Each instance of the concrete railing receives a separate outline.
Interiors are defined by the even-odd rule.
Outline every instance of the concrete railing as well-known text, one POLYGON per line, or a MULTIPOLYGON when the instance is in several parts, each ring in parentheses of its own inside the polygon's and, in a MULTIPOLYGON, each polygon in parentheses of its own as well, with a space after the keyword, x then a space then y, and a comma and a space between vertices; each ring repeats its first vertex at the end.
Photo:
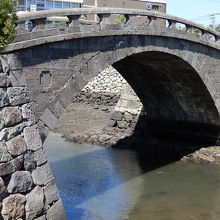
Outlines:
POLYGON ((88 37, 95 32, 98 37, 97 32, 104 31, 112 31, 110 35, 117 35, 121 31, 127 31, 128 34, 138 34, 137 31, 143 31, 150 28, 152 30, 157 28, 171 37, 170 34, 175 32, 175 37, 180 38, 184 35, 184 39, 187 39, 187 36, 192 36, 198 40, 195 40, 203 43, 203 45, 207 43, 213 47, 220 48, 220 34, 213 30, 187 20, 177 17, 162 13, 153 12, 145 10, 112 8, 82 8, 78 9, 64 9, 43 11, 29 12, 18 15, 18 19, 16 23, 17 36, 13 42, 5 51, 11 51, 45 43, 50 42, 58 41, 62 40, 60 35, 64 35, 63 40, 67 40, 71 39, 70 33, 76 33, 73 38, 88 37), (115 24, 115 20, 121 15, 125 15, 125 22, 122 24, 115 24), (36 43, 26 42, 25 41, 35 40, 41 38, 41 42, 36 43), (51 22, 57 21, 56 20, 60 22, 52 26, 51 27, 51 22), (25 44, 15 45, 15 43, 25 42, 25 44), (51 39, 42 41, 42 38, 47 38, 50 37, 51 39), (56 35, 60 38, 52 39, 52 37, 56 35), (96 21, 86 20, 95 18, 96 21), (32 26, 27 26, 29 22, 32 26))

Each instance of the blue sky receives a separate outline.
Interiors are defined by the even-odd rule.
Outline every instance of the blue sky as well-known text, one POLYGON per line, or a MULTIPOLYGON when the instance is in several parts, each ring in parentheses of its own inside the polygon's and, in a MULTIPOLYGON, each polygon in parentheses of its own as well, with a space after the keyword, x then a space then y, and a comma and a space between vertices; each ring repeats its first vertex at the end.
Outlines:
POLYGON ((167 13, 173 15, 187 19, 204 25, 208 26, 212 21, 210 16, 207 16, 214 13, 219 13, 219 15, 215 15, 215 25, 220 24, 220 4, 220 0, 167 0, 167 13))

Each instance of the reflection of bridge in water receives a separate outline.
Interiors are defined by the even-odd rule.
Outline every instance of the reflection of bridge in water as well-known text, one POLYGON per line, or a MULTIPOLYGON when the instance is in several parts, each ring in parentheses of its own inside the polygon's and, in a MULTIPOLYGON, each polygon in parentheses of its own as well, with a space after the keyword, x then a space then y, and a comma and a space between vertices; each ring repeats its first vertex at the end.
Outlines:
MULTIPOLYGON (((220 65, 219 61, 220 55, 220 36, 216 32, 180 18, 158 13, 152 13, 144 11, 125 9, 92 8, 90 9, 43 11, 20 15, 17 24, 17 37, 5 50, 1 57, 4 74, 2 74, 0 107, 2 107, 4 124, 1 131, 1 140, 12 147, 13 151, 17 143, 23 143, 36 161, 32 163, 32 168, 26 167, 27 171, 22 171, 24 161, 22 155, 28 154, 25 146, 22 151, 11 153, 3 162, 0 174, 4 180, 6 175, 11 175, 9 183, 11 196, 21 192, 14 180, 22 174, 26 187, 22 188, 22 193, 27 193, 37 185, 27 198, 26 209, 27 215, 40 216, 44 211, 46 204, 39 208, 37 213, 32 212, 30 199, 37 190, 41 192, 42 197, 46 196, 46 200, 50 208, 48 213, 53 215, 58 210, 58 197, 53 201, 49 200, 48 195, 42 191, 42 187, 49 188, 51 180, 46 179, 51 175, 44 175, 48 169, 47 164, 39 162, 39 157, 42 153, 42 146, 36 123, 45 137, 74 96, 79 93, 90 80, 109 65, 113 65, 132 87, 142 102, 146 110, 149 124, 154 130, 172 133, 177 131, 184 134, 197 137, 206 136, 212 143, 217 142, 220 122, 219 117, 220 106, 219 89, 220 65), (47 22, 51 16, 67 16, 68 22, 61 27, 53 27, 47 22), (82 15, 87 17, 97 15, 100 22, 94 23, 80 20, 82 15), (123 24, 114 24, 114 18, 122 13, 127 21, 123 24), (12 121, 6 119, 12 110, 18 116, 12 121), (31 30, 26 29, 26 21, 31 21, 33 26, 31 30), (34 115, 31 115, 30 101, 33 105, 34 115)), ((5 210, 5 202, 2 209, 5 210)))

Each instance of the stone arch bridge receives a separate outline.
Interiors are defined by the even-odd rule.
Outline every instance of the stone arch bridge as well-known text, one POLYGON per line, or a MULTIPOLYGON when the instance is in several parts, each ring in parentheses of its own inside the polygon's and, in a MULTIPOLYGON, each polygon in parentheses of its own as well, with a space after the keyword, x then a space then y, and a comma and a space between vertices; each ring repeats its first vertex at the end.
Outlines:
POLYGON ((164 14, 139 10, 104 8, 92 8, 88 9, 74 9, 32 12, 20 15, 16 24, 17 36, 12 43, 5 48, 0 57, 2 73, 0 75, 0 130, 0 206, 3 219, 23 219, 25 215, 27 219, 66 219, 56 187, 44 154, 41 137, 45 137, 74 96, 96 75, 109 65, 113 65, 128 82, 132 87, 142 102, 146 110, 149 126, 156 131, 172 133, 178 131, 186 135, 206 136, 211 143, 217 143, 219 138, 220 88, 220 35, 214 31, 183 19, 164 14), (115 24, 115 18, 122 14, 126 17, 125 23, 115 24), (52 20, 60 19, 60 16, 65 16, 60 25, 52 24, 52 20), (91 22, 84 18, 98 18, 96 22, 91 22), (27 26, 27 21, 31 21, 32 27, 27 26))

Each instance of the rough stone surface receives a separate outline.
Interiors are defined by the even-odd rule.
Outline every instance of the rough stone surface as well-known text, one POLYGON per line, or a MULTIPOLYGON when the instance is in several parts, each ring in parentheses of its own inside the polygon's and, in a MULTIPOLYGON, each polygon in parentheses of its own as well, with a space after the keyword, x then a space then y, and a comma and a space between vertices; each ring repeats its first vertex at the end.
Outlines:
POLYGON ((1 203, 2 199, 6 197, 8 193, 7 189, 2 178, 0 176, 0 201, 1 203))
POLYGON ((42 215, 42 216, 35 218, 35 220, 46 220, 46 215, 42 215))
POLYGON ((45 210, 45 202, 44 193, 42 188, 38 186, 36 186, 31 192, 26 195, 26 199, 27 199, 25 208, 26 210, 26 218, 27 220, 31 220, 35 218, 44 214, 45 210))
POLYGON ((55 181, 53 180, 44 187, 44 191, 46 199, 46 203, 49 205, 53 203, 59 199, 59 194, 56 187, 55 181))
POLYGON ((9 97, 9 101, 11 105, 19 105, 27 103, 29 101, 29 97, 25 87, 11 87, 7 89, 8 97, 9 97))
POLYGON ((37 166, 39 166, 47 162, 47 157, 45 151, 44 152, 43 148, 40 149, 34 152, 34 156, 36 163, 37 161, 37 166))
POLYGON ((47 212, 46 216, 48 220, 66 220, 67 218, 62 204, 61 200, 59 200, 52 206, 51 206, 47 212))
POLYGON ((23 124, 25 123, 21 123, 17 125, 12 127, 4 128, 0 131, 0 141, 3 140, 7 141, 16 136, 22 132, 25 125, 23 124))
POLYGON ((0 88, 0 107, 3 107, 8 105, 9 103, 8 95, 7 94, 6 89, 4 89, 0 88))
POLYGON ((51 181, 53 180, 53 176, 52 175, 51 170, 48 164, 44 164, 46 165, 43 165, 39 167, 38 167, 34 170, 33 170, 32 174, 33 180, 36 185, 41 185, 43 186, 47 184, 51 181))
POLYGON ((31 172, 36 168, 37 164, 36 159, 35 161, 34 153, 30 152, 32 151, 27 151, 24 156, 24 169, 31 172))
POLYGON ((123 91, 123 87, 127 84, 126 80, 111 66, 110 66, 100 73, 95 77, 94 77, 92 81, 91 81, 84 87, 82 91, 87 92, 98 93, 102 93, 119 94, 123 91))
POLYGON ((22 154, 26 151, 27 147, 26 143, 23 137, 23 136, 18 135, 20 136, 17 136, 11 139, 10 141, 6 142, 8 152, 12 155, 15 156, 21 155, 22 154))
POLYGON ((8 108, 4 108, 3 113, 3 119, 5 123, 5 126, 11 126, 17 123, 21 122, 22 118, 21 116, 21 112, 18 107, 6 107, 8 108))
POLYGON ((4 176, 8 174, 10 174, 20 169, 21 169, 21 168, 23 165, 23 156, 20 156, 6 163, 1 163, 0 166, 0 176, 4 176))
POLYGON ((11 155, 9 154, 7 150, 6 145, 5 143, 0 141, 0 163, 7 162, 13 159, 11 155))
POLYGON ((24 137, 26 141, 28 149, 31 150, 35 151, 41 148, 42 147, 42 143, 41 138, 37 127, 36 125, 31 127, 26 127, 24 130, 24 137))
POLYGON ((2 215, 5 220, 12 220, 23 219, 25 215, 25 206, 26 198, 24 195, 20 194, 13 194, 15 195, 11 195, 3 200, 2 207, 2 215))
POLYGON ((26 171, 15 171, 11 176, 10 182, 9 183, 7 187, 8 192, 11 193, 25 193, 31 190, 33 184, 33 180, 32 180, 30 172, 26 171))
POLYGON ((30 126, 34 124, 35 122, 35 118, 30 104, 29 103, 27 104, 22 105, 22 117, 27 120, 26 124, 28 125, 26 126, 30 126))

